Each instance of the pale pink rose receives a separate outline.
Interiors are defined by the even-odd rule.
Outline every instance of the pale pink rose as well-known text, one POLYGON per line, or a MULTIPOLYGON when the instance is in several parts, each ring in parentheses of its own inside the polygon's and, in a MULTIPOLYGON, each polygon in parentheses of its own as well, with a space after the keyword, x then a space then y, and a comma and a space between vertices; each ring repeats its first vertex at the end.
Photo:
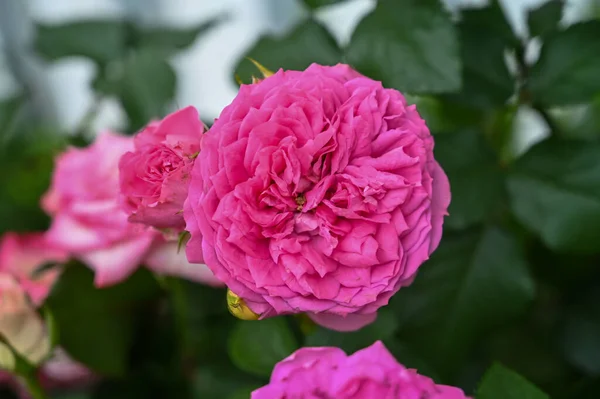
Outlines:
POLYGON ((0 240, 0 271, 10 274, 15 277, 21 286, 36 306, 40 306, 47 296, 61 269, 54 267, 39 273, 35 273, 38 268, 46 264, 57 264, 64 263, 68 258, 68 254, 49 242, 43 233, 30 233, 26 234, 6 233, 0 240))
POLYGON ((42 200, 42 206, 53 218, 52 224, 47 234, 48 240, 82 260, 95 271, 95 284, 99 287, 109 286, 120 282, 133 273, 145 257, 158 233, 142 225, 129 223, 118 201, 119 193, 118 161, 125 152, 133 150, 133 139, 108 132, 100 135, 93 144, 86 148, 71 148, 57 158, 51 186, 42 200))
POLYGON ((131 221, 145 224, 159 228, 177 228, 182 229, 185 225, 182 212, 187 190, 191 168, 200 149, 200 142, 204 129, 196 108, 188 107, 168 115, 160 122, 153 122, 134 137, 135 151, 125 153, 119 162, 120 176, 121 202, 131 221))
POLYGON ((352 330, 374 321, 378 308, 387 304, 393 294, 413 281, 419 267, 438 246, 450 197, 449 180, 433 157, 433 140, 423 119, 398 91, 383 88, 380 83, 360 75, 345 65, 326 67, 313 64, 305 71, 280 71, 256 84, 242 86, 239 93, 203 137, 202 149, 194 165, 184 212, 187 230, 192 234, 186 249, 189 261, 206 263, 216 276, 263 318, 280 314, 306 312, 323 326, 340 330, 352 330))
POLYGON ((272 373, 270 383, 252 393, 251 399, 364 399, 368 398, 395 399, 469 399, 460 388, 436 384, 433 380, 417 373, 415 369, 408 369, 396 361, 379 340, 371 346, 348 356, 341 349, 332 347, 306 348, 300 349, 276 365, 272 373))
POLYGON ((204 264, 193 264, 188 261, 183 248, 178 251, 178 241, 168 241, 152 247, 145 261, 146 266, 155 273, 162 275, 168 275, 177 276, 189 280, 213 286, 223 286, 224 284, 216 278, 210 269, 204 264))

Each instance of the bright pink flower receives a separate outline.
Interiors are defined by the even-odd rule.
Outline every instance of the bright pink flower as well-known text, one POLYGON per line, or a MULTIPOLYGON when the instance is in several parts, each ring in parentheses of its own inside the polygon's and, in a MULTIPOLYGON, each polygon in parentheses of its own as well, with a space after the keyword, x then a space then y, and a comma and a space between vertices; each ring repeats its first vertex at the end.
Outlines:
POLYGON ((66 252, 51 244, 43 233, 31 233, 19 235, 15 233, 6 233, 0 240, 0 271, 13 275, 36 306, 41 305, 47 296, 60 271, 57 267, 39 273, 35 273, 39 267, 49 263, 64 263, 68 257, 66 252))
POLYGON ((468 399, 462 390, 451 386, 437 385, 430 378, 418 374, 415 370, 406 368, 395 360, 379 340, 371 346, 348 356, 341 349, 332 347, 310 348, 302 348, 276 365, 272 373, 270 383, 252 393, 251 399, 361 399, 365 398, 398 399, 468 399))
POLYGON ((203 125, 195 108, 188 107, 169 115, 159 122, 153 122, 134 137, 135 151, 124 154, 119 162, 120 176, 121 202, 131 221, 145 224, 159 228, 183 228, 185 224, 182 212, 187 190, 191 168, 200 149, 200 142, 204 129, 203 125))
POLYGON ((121 208, 119 202, 118 163, 120 158, 124 153, 133 149, 133 139, 110 133, 104 133, 99 136, 93 144, 86 148, 71 148, 60 156, 57 160, 50 189, 42 200, 42 206, 53 218, 52 225, 47 233, 49 241, 79 258, 95 271, 95 284, 99 287, 115 284, 127 278, 141 263, 158 234, 142 225, 128 223, 127 215, 121 208))
POLYGON ((338 330, 357 329, 375 319, 377 309, 385 304, 396 291, 412 282, 419 267, 437 247, 441 237, 443 219, 450 201, 448 179, 433 157, 433 138, 414 106, 409 106, 399 91, 383 88, 380 83, 362 76, 345 65, 326 67, 313 64, 305 71, 280 71, 256 84, 242 86, 238 95, 203 137, 202 149, 194 165, 184 215, 191 237, 186 250, 190 262, 203 262, 235 293, 245 300, 249 307, 264 318, 278 314, 307 312, 319 323, 338 330))

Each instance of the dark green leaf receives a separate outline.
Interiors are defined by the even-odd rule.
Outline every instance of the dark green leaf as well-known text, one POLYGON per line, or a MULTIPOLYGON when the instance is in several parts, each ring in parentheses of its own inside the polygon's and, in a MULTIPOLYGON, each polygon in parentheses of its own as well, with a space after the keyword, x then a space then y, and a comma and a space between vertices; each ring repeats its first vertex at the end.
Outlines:
MULTIPOLYGON (((335 40, 325 28, 314 20, 308 20, 297 26, 294 30, 284 37, 279 38, 271 37, 263 37, 244 55, 257 61, 268 69, 276 71, 280 68, 291 70, 303 70, 313 63, 324 65, 334 65, 341 61, 341 52, 335 40)), ((249 60, 243 58, 238 63, 235 69, 235 74, 239 76, 243 82, 250 82, 252 76, 260 77, 258 70, 249 60)))
POLYGON ((168 106, 175 96, 176 86, 176 76, 173 69, 164 58, 163 54, 157 50, 145 48, 131 54, 124 60, 118 73, 105 82, 97 82, 98 89, 108 94, 116 95, 121 102, 129 118, 131 131, 135 131, 146 125, 150 120, 163 117, 166 112, 168 106))
POLYGON ((528 23, 530 37, 543 36, 557 29, 562 16, 564 0, 550 0, 537 8, 528 12, 528 23))
POLYGON ((505 51, 517 43, 500 7, 495 2, 492 6, 482 9, 468 9, 462 11, 462 19, 458 26, 461 40, 461 55, 463 67, 462 74, 463 87, 460 93, 448 96, 449 99, 477 108, 491 108, 500 106, 506 103, 515 90, 515 82, 509 71, 505 61, 505 51))
POLYGON ((353 34, 347 52, 348 61, 360 72, 374 79, 382 81, 383 85, 403 91, 418 93, 440 93, 456 91, 461 85, 459 49, 457 35, 449 17, 439 5, 415 0, 384 0, 377 3, 376 8, 360 22, 353 34))
POLYGON ((318 327, 316 331, 306 337, 305 346, 335 346, 340 348, 350 354, 358 350, 369 346, 377 340, 385 340, 392 337, 395 332, 398 328, 398 321, 396 317, 390 309, 384 308, 379 311, 377 319, 375 322, 357 331, 344 333, 331 330, 322 327, 318 327))
POLYGON ((600 249, 598 239, 600 232, 600 144, 574 141, 547 140, 531 149, 527 154, 518 161, 508 181, 508 186, 512 210, 521 223, 539 235, 546 245, 555 250, 584 253, 597 253, 600 249))
POLYGON ((391 305, 398 313, 401 337, 415 344, 414 348, 432 355, 429 359, 447 368, 455 368, 456 361, 466 354, 482 333, 511 319, 523 312, 533 298, 535 287, 522 252, 511 236, 496 228, 489 228, 481 234, 472 233, 446 236, 429 261, 422 266, 414 283, 409 287, 404 288, 394 297, 391 305))
POLYGON ((564 30, 548 35, 543 44, 538 62, 531 69, 528 87, 535 102, 545 106, 577 104, 589 102, 600 92, 600 41, 600 21, 596 20, 573 25, 564 30))
POLYGON ((184 49, 192 45, 198 37, 208 32, 216 26, 221 20, 217 18, 203 23, 195 27, 184 29, 166 27, 148 28, 140 28, 136 33, 136 46, 162 49, 168 53, 184 49))
POLYGON ((591 291, 583 296, 568 309, 566 320, 563 321, 564 329, 562 340, 562 346, 565 357, 569 363, 588 374, 594 376, 600 375, 600 342, 598 338, 600 335, 600 292, 597 285, 594 285, 591 291))
POLYGON ((268 377, 276 363, 282 360, 298 348, 298 344, 295 339, 284 317, 278 317, 255 321, 239 321, 230 336, 228 349, 229 355, 234 364, 241 369, 254 375, 268 377))
POLYGON ((46 303, 52 312, 59 330, 60 345, 75 359, 80 361, 96 371, 108 375, 123 375, 127 367, 130 349, 134 332, 135 320, 135 310, 139 304, 154 297, 158 291, 158 287, 154 279, 148 271, 140 270, 123 283, 104 289, 96 289, 93 284, 93 272, 82 265, 69 265, 55 285, 46 303))
POLYGON ((338 3, 340 3, 347 0, 303 0, 306 5, 310 8, 312 9, 316 9, 320 7, 332 5, 338 3))
POLYGON ((525 379, 516 373, 496 363, 488 370, 483 379, 476 395, 477 399, 549 399, 549 396, 547 395, 525 379))
POLYGON ((48 187, 55 157, 64 146, 63 138, 58 133, 37 129, 29 131, 19 131, 8 137, 0 137, 0 168, 11 173, 0 173, 0 233, 7 231, 30 231, 43 230, 47 228, 49 219, 40 208, 39 203, 41 197, 48 187))
POLYGON ((463 229, 485 221, 492 213, 505 196, 504 183, 504 176, 499 166, 498 161, 493 151, 488 147, 482 134, 472 131, 442 134, 436 136, 435 152, 436 158, 448 176, 452 190, 452 199, 449 210, 450 215, 445 221, 445 226, 456 229, 463 229))
POLYGON ((105 64, 122 56, 125 51, 125 26, 123 22, 110 20, 91 20, 87 21, 81 21, 59 25, 38 25, 38 29, 35 44, 37 51, 48 60, 54 60, 65 57, 74 56, 81 56, 89 58, 100 64, 105 64))

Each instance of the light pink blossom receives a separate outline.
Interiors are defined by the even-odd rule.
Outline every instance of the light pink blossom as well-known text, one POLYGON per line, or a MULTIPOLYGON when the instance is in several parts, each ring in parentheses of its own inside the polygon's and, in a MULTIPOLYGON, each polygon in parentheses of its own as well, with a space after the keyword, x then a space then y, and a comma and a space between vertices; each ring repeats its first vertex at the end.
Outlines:
POLYGON ((119 202, 118 163, 120 158, 124 153, 133 149, 133 139, 107 132, 100 135, 93 144, 86 148, 71 148, 57 158, 51 186, 42 200, 42 206, 53 218, 52 224, 47 234, 50 241, 82 260, 95 271, 95 284, 99 287, 113 285, 127 278, 140 265, 158 234, 145 226, 129 223, 126 214, 121 208, 119 202))
POLYGON ((47 296, 61 269, 55 267, 36 274, 37 269, 46 264, 57 264, 64 263, 69 256, 66 252, 49 242, 43 233, 29 233, 25 234, 7 233, 0 239, 0 271, 12 275, 31 299, 37 307, 41 305, 47 296))

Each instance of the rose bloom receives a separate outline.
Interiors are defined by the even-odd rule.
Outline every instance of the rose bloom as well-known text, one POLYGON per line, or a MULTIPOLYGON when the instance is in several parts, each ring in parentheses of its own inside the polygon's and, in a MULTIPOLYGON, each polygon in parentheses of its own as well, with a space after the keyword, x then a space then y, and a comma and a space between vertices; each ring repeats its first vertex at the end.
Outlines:
POLYGON ((348 356, 339 348, 329 347, 305 348, 300 349, 276 365, 272 373, 269 384, 253 392, 250 399, 362 399, 366 398, 397 399, 469 399, 460 388, 436 384, 432 379, 419 374, 413 369, 408 369, 396 361, 379 340, 371 346, 348 356))
POLYGON ((159 122, 152 122, 134 138, 135 150, 123 155, 119 163, 120 177, 121 203, 129 216, 129 221, 142 223, 159 228, 178 228, 182 230, 185 225, 182 212, 187 190, 191 168, 200 149, 200 142, 204 129, 203 125, 195 108, 188 107, 169 115, 159 122))
POLYGON ((360 75, 345 65, 325 67, 314 64, 304 71, 281 71, 255 84, 242 86, 239 93, 203 137, 202 149, 193 167, 184 214, 187 230, 192 234, 186 249, 190 262, 205 262, 212 271, 261 318, 280 314, 306 312, 319 324, 339 330, 353 330, 373 321, 377 312, 400 287, 411 284, 419 267, 438 246, 450 197, 447 177, 433 157, 433 140, 423 119, 398 91, 383 88, 380 83, 360 75))
POLYGON ((68 254, 48 241, 45 235, 41 233, 29 233, 25 234, 7 233, 0 239, 0 272, 11 273, 36 306, 41 305, 47 296, 60 271, 57 267, 36 273, 37 269, 46 264, 57 264, 64 263, 68 258, 68 254))
POLYGON ((71 148, 57 158, 51 186, 42 200, 42 206, 53 218, 52 224, 47 234, 48 240, 84 262, 95 271, 95 285, 99 287, 114 285, 126 279, 142 264, 146 264, 150 269, 161 274, 175 275, 201 282, 215 284, 215 278, 205 265, 189 265, 183 253, 178 253, 176 243, 165 239, 160 232, 142 224, 130 223, 127 214, 122 208, 119 202, 119 161, 122 155, 135 149, 132 138, 106 132, 100 135, 93 144, 86 148, 71 148))

